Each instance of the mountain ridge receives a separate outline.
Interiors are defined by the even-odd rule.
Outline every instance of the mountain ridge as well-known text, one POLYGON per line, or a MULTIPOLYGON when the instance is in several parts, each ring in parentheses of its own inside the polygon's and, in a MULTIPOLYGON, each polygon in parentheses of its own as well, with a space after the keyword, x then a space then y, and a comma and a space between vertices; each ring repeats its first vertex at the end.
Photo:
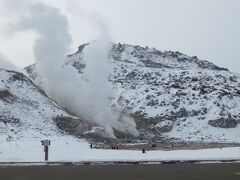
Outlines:
MULTIPOLYGON (((118 107, 130 114, 135 119, 141 138, 161 140, 163 138, 174 138, 186 141, 239 141, 240 137, 240 75, 232 73, 226 68, 219 67, 207 61, 200 60, 195 56, 191 57, 178 52, 167 51, 163 52, 152 48, 128 45, 127 44, 113 44, 109 53, 109 57, 113 65, 114 72, 110 74, 109 79, 116 94, 111 103, 112 107, 118 107)), ((68 56, 66 61, 65 66, 71 65, 77 69, 80 76, 84 76, 84 70, 86 65, 84 61, 84 49, 90 44, 84 44, 79 47, 77 52, 68 56)), ((33 67, 30 66, 26 69, 33 78, 33 67)))

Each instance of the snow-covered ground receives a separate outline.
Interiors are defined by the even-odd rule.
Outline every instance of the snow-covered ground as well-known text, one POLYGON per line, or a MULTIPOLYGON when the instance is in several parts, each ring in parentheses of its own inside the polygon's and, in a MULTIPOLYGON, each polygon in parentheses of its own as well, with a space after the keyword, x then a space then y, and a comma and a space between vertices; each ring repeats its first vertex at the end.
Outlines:
MULTIPOLYGON (((103 162, 112 161, 178 161, 206 161, 235 160, 240 160, 240 147, 224 148, 194 150, 185 150, 163 151, 147 151, 144 155, 141 151, 131 150, 112 150, 90 149, 90 145, 86 142, 70 137, 66 137, 62 138, 58 137, 51 137, 51 144, 49 154, 49 162, 64 162, 99 161, 105 161, 103 162)), ((21 140, 8 142, 4 141, 0 142, 0 162, 4 163, 7 162, 44 162, 44 154, 43 147, 41 144, 40 139, 25 139, 21 140)))

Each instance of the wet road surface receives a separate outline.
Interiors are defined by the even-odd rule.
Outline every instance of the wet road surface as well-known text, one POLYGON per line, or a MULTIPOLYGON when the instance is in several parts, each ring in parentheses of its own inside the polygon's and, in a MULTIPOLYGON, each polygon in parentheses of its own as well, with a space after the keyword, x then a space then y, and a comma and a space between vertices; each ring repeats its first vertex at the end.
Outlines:
POLYGON ((168 180, 234 180, 240 180, 240 164, 230 164, 224 163, 226 164, 173 164, 151 165, 116 165, 112 166, 108 165, 100 165, 72 166, 36 166, 4 167, 0 167, 0 180, 161 180, 159 179, 168 180))

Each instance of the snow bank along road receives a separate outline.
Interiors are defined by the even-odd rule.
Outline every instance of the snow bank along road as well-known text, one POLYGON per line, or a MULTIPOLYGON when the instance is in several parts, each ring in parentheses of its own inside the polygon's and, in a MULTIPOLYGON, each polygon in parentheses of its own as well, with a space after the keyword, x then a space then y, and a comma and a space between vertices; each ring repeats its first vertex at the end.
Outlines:
MULTIPOLYGON (((240 147, 235 147, 217 148, 211 149, 189 150, 159 151, 161 150, 151 151, 147 151, 144 155, 142 151, 132 150, 113 150, 91 149, 89 143, 83 141, 72 139, 53 139, 49 148, 49 162, 82 162, 86 161, 93 162, 110 162, 117 161, 121 162, 130 161, 173 161, 240 161, 240 147)), ((40 140, 29 140, 29 139, 25 141, 18 141, 4 142, 4 141, 0 143, 0 162, 4 163, 13 162, 25 162, 23 163, 32 162, 44 162, 44 152, 40 140)))
POLYGON ((0 168, 0 179, 13 180, 28 180, 32 179, 37 180, 51 180, 55 179, 60 180, 68 180, 66 179, 77 180, 81 179, 90 180, 156 180, 160 179, 169 180, 189 180, 193 179, 204 180, 224 180, 228 179, 235 180, 240 180, 240 164, 174 164, 168 165, 138 165, 108 166, 42 166, 32 166, 10 167, 4 167, 0 168))

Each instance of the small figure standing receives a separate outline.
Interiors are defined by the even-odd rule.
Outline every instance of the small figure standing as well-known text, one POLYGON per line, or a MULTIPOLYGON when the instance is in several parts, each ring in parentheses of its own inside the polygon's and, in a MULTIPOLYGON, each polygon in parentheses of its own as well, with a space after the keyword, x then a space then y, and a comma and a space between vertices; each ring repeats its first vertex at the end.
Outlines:
POLYGON ((156 144, 152 144, 152 148, 156 148, 156 144))

